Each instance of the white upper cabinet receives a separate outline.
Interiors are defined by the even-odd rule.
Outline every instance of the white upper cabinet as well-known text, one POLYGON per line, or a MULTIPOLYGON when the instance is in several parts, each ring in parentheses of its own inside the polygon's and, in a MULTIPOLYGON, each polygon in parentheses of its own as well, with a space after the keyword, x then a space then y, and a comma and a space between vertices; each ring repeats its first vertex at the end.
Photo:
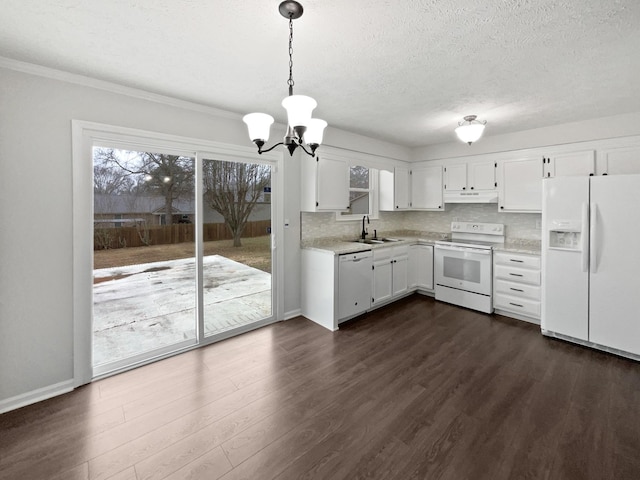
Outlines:
POLYGON ((381 170, 379 176, 379 209, 383 211, 414 210, 433 210, 440 211, 444 210, 442 181, 443 177, 443 166, 421 166, 415 167, 411 170, 405 167, 396 167, 393 173, 381 170))
POLYGON ((444 168, 444 189, 447 191, 453 191, 466 190, 467 186, 467 163, 462 163, 464 164, 448 165, 444 168))
POLYGON ((410 172, 409 168, 403 167, 396 167, 394 170, 394 197, 395 209, 405 210, 410 207, 410 172))
POLYGON ((406 167, 395 167, 393 172, 382 170, 379 173, 379 209, 382 211, 387 211, 406 210, 410 208, 410 169, 406 167))
POLYGON ((442 181, 443 177, 443 166, 422 166, 413 168, 411 175, 411 208, 423 210, 444 210, 442 181))
POLYGON ((472 190, 496 190, 496 175, 497 163, 491 161, 489 162, 476 162, 468 164, 468 187, 472 190))
POLYGON ((305 155, 301 155, 301 210, 308 212, 333 211, 341 211, 349 209, 349 165, 347 159, 327 153, 319 153, 315 158, 305 155))
POLYGON ((500 212, 540 212, 542 208, 542 192, 543 162, 541 157, 532 157, 500 161, 498 165, 499 207, 500 212))
POLYGON ((543 156, 544 170, 544 177, 571 176, 588 176, 595 175, 596 171, 595 166, 595 157, 594 150, 581 151, 561 153, 543 156))
POLYGON ((478 191, 495 190, 496 186, 496 164, 492 161, 488 162, 474 162, 459 164, 448 165, 445 167, 444 188, 447 191, 460 191, 471 190, 478 191))
POLYGON ((598 175, 636 174, 640 174, 640 146, 632 146, 628 147, 603 149, 598 151, 598 175))

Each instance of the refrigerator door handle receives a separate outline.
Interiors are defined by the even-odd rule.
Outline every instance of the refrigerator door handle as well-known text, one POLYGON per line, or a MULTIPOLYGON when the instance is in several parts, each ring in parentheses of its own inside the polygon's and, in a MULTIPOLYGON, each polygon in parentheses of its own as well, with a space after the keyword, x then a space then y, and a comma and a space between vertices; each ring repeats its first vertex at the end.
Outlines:
POLYGON ((597 237, 597 205, 595 202, 591 202, 590 207, 590 220, 589 224, 590 238, 590 243, 589 247, 590 255, 590 272, 593 274, 597 273, 597 243, 596 245, 597 237))
POLYGON ((588 203, 584 202, 582 205, 582 227, 581 242, 582 256, 581 260, 582 266, 582 272, 587 272, 589 267, 588 237, 587 232, 591 231, 589 230, 589 208, 588 203))

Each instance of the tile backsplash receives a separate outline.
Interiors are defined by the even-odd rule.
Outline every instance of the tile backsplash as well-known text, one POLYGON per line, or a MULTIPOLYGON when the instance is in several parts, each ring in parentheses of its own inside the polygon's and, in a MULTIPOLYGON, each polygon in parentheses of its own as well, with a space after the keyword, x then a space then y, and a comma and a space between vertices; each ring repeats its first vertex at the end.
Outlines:
MULTIPOLYGON (((508 240, 515 239, 541 240, 541 230, 539 226, 541 219, 541 213, 498 213, 496 204, 447 204, 445 212, 423 212, 417 211, 395 212, 380 212, 379 219, 371 221, 367 228, 372 235, 375 228, 381 237, 387 232, 406 230, 449 233, 451 221, 464 221, 488 223, 501 223, 505 225, 505 232, 508 240)), ((335 237, 343 238, 358 237, 363 226, 360 221, 337 221, 334 213, 301 213, 301 232, 302 240, 335 237)))

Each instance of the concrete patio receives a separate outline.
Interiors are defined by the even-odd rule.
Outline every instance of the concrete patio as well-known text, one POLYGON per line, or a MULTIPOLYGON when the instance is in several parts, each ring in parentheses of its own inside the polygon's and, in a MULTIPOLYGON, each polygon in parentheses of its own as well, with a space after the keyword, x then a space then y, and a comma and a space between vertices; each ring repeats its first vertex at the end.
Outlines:
MULTIPOLYGON (((195 309, 196 299, 195 276, 195 259, 184 259, 94 270, 94 311, 93 365, 99 365, 122 359, 154 349, 195 338, 195 309)), ((218 255, 203 257, 203 278, 205 335, 212 335, 258 321, 271 315, 272 308, 271 293, 271 274, 259 270, 218 255)))

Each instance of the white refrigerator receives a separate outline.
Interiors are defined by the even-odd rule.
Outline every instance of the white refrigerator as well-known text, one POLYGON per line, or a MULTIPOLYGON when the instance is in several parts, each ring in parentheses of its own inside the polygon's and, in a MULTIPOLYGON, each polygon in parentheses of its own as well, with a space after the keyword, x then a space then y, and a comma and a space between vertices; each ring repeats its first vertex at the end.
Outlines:
POLYGON ((640 175, 613 175, 609 176, 547 178, 543 180, 542 245, 542 267, 543 279, 541 329, 544 334, 625 354, 640 355, 640 175))

